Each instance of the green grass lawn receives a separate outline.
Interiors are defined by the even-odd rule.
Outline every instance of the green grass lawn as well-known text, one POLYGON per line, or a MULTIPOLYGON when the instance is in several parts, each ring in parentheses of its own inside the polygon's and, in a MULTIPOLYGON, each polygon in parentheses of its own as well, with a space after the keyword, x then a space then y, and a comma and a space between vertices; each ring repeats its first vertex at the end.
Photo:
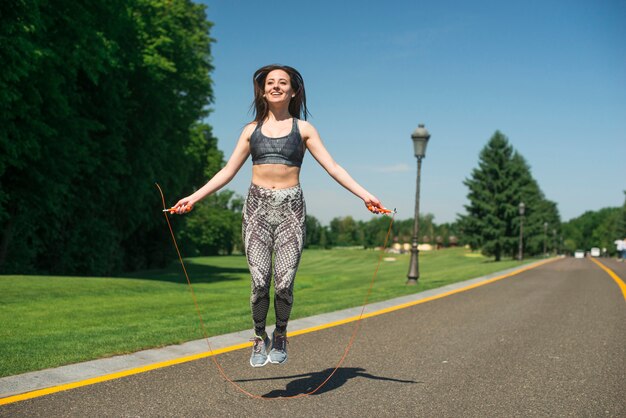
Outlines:
MULTIPOLYGON (((168 269, 142 272, 119 277, 0 276, 0 376, 4 376, 193 340, 203 337, 191 295, 179 264, 175 263, 168 269)), ((295 285, 295 298, 292 319, 362 305, 380 254, 372 250, 305 250, 295 285)), ((249 305, 250 279, 244 256, 192 257, 185 261, 209 335, 218 335, 252 328, 249 305)), ((425 290, 503 270, 522 263, 510 259, 496 263, 460 248, 420 253, 420 277, 418 286, 405 286, 409 255, 388 255, 396 261, 382 261, 369 302, 374 302, 425 290)), ((273 307, 267 322, 273 324, 273 307)))

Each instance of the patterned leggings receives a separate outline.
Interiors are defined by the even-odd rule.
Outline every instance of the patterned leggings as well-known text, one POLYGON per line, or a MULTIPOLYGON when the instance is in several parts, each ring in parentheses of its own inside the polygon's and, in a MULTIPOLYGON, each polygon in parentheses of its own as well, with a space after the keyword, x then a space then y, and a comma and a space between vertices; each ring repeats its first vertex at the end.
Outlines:
POLYGON ((250 300, 255 333, 260 337, 265 332, 266 318, 270 303, 269 293, 272 274, 272 255, 273 259, 274 289, 275 293, 274 304, 276 319, 276 332, 282 334, 286 332, 287 324, 292 308, 294 279, 300 260, 305 238, 305 223, 306 209, 300 185, 284 189, 267 189, 251 184, 243 212, 242 232, 245 251, 252 279, 250 300))

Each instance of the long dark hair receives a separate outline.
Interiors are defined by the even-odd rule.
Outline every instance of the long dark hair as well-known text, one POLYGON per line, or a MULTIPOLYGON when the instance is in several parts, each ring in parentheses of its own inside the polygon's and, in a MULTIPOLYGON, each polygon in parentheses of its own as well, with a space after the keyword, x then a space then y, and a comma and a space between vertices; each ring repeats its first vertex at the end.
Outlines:
POLYGON ((265 82, 268 74, 274 70, 284 70, 290 77, 292 90, 294 91, 294 95, 289 104, 288 110, 291 116, 297 118, 307 120, 307 116, 310 115, 306 105, 306 98, 304 82, 300 73, 295 69, 289 66, 275 64, 262 67, 253 74, 254 96, 254 100, 251 106, 254 110, 254 121, 258 123, 262 121, 267 117, 269 110, 267 103, 264 97, 265 82))

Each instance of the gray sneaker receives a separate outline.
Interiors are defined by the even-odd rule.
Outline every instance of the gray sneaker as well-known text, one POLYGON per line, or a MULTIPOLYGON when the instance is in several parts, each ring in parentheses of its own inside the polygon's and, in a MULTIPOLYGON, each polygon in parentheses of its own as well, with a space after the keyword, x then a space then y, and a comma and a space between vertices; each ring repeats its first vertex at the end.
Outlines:
POLYGON ((274 364, 284 364, 287 360, 287 345, 288 343, 286 335, 278 335, 275 333, 273 333, 272 342, 272 348, 269 354, 269 361, 274 364))
POLYGON ((267 354, 267 350, 269 346, 270 342, 269 338, 266 333, 265 338, 263 338, 255 335, 250 341, 253 341, 253 349, 252 354, 250 358, 250 363, 252 367, 262 367, 266 365, 269 359, 267 354))

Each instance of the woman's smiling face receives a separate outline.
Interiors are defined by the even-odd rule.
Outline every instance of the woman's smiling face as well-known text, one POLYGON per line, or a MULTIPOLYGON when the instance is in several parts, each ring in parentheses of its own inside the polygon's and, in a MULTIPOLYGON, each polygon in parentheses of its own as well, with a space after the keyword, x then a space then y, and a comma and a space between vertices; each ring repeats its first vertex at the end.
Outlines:
POLYGON ((266 100, 270 103, 279 103, 284 101, 289 102, 294 94, 291 84, 291 80, 289 74, 283 70, 278 69, 269 72, 266 78, 265 83, 264 95, 266 100))

